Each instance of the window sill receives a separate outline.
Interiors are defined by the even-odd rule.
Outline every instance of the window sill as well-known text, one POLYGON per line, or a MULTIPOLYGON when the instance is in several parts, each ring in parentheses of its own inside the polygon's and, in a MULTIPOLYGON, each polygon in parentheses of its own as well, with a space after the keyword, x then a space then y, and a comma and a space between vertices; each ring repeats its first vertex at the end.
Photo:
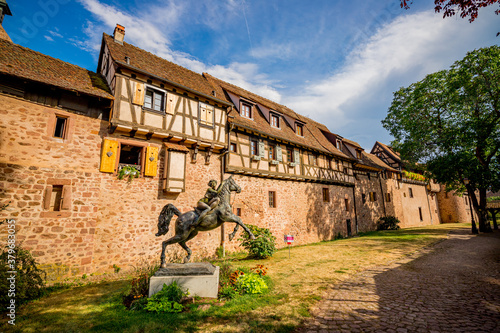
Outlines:
POLYGON ((260 161, 261 159, 261 157, 256 155, 253 155, 252 158, 252 160, 256 161, 260 161))
POLYGON ((162 115, 166 115, 166 112, 163 110, 157 110, 150 108, 145 107, 143 106, 142 108, 143 110, 158 114, 162 115))
POLYGON ((71 212, 69 211, 43 211, 45 212, 41 212, 40 217, 45 218, 67 218, 71 216, 71 212))
POLYGON ((212 129, 214 128, 214 124, 204 123, 200 121, 198 122, 199 126, 212 129))
POLYGON ((278 165, 279 163, 279 161, 277 160, 271 160, 270 163, 272 165, 278 165))

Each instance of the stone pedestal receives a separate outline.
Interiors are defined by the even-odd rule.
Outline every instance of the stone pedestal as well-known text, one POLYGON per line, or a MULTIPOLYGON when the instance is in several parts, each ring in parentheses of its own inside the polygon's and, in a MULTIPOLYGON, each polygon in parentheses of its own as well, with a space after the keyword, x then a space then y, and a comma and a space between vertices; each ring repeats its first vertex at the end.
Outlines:
POLYGON ((219 267, 208 263, 198 263, 176 264, 171 263, 165 268, 161 268, 150 278, 149 291, 149 297, 160 291, 163 287, 164 284, 170 285, 175 280, 183 290, 188 290, 190 296, 197 296, 202 297, 217 298, 218 293, 219 275, 219 267))

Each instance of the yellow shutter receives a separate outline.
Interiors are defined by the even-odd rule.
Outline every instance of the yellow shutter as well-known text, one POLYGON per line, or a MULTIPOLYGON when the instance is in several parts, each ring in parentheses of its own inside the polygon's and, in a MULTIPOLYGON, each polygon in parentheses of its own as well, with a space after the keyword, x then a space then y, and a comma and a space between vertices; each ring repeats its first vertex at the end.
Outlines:
POLYGON ((152 177, 156 176, 157 172, 158 149, 158 147, 150 146, 149 146, 147 147, 146 148, 146 158, 144 175, 147 176, 152 176, 152 177))
POLYGON ((101 157, 100 171, 103 172, 114 173, 115 171, 116 160, 118 151, 118 142, 114 140, 105 139, 103 143, 101 157))
POLYGON ((133 104, 143 105, 144 103, 144 99, 145 93, 144 84, 142 83, 137 83, 139 82, 135 83, 135 89, 133 97, 133 104))

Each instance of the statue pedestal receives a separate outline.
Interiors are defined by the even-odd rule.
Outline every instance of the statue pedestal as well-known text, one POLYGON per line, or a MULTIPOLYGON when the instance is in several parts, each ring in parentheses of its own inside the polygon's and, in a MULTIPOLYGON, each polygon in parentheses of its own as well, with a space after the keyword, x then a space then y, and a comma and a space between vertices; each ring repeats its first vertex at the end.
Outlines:
POLYGON ((150 297, 158 292, 162 289, 164 284, 170 285, 175 280, 183 290, 188 290, 190 296, 195 296, 213 298, 217 298, 218 293, 219 275, 219 267, 208 263, 195 263, 179 264, 169 263, 166 268, 161 268, 150 278, 149 289, 149 297, 150 297))

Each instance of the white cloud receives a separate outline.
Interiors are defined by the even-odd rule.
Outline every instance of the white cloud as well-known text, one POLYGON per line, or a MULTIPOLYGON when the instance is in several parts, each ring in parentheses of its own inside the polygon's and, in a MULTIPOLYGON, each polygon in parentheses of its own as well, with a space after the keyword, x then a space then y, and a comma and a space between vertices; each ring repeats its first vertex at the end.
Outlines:
MULTIPOLYGON (((493 20, 498 20, 497 16, 489 17, 484 13, 482 18, 483 22, 472 25, 465 20, 445 19, 431 11, 426 11, 410 15, 401 16, 383 26, 365 43, 356 47, 347 57, 344 65, 331 76, 319 82, 314 82, 302 88, 302 93, 283 97, 284 103, 301 114, 309 114, 313 118, 323 122, 333 131, 342 133, 342 129, 350 123, 359 123, 358 132, 363 122, 370 121, 373 129, 374 110, 369 106, 377 103, 377 96, 373 96, 372 92, 386 90, 389 94, 401 86, 420 80, 427 74, 446 68, 454 61, 462 58, 470 48, 485 46, 484 35, 489 33, 494 39, 493 20), (355 104, 365 106, 366 110, 354 110, 349 107, 355 104)), ((380 119, 384 118, 388 105, 384 110, 378 110, 380 119)), ((376 126, 381 127, 379 122, 376 126)))
MULTIPOLYGON (((270 86, 271 82, 267 79, 266 75, 259 74, 257 66, 252 64, 233 63, 228 66, 208 65, 185 53, 175 51, 170 48, 169 34, 181 29, 183 22, 191 13, 181 4, 188 5, 184 3, 178 4, 172 1, 160 6, 152 6, 144 12, 137 11, 132 15, 119 10, 115 7, 101 3, 97 0, 80 0, 84 7, 93 14, 101 22, 102 26, 93 25, 84 31, 88 38, 87 42, 70 39, 73 44, 85 50, 92 50, 100 39, 101 31, 113 31, 117 23, 126 27, 126 41, 184 67, 188 68, 198 73, 207 72, 219 78, 278 102, 282 96, 276 90, 270 86)), ((231 0, 224 4, 218 4, 217 8, 223 6, 229 11, 235 10, 235 3, 231 0)), ((214 17, 213 11, 204 13, 211 17, 214 17)), ((205 18, 206 22, 213 21, 205 18)))
POLYGON ((51 37, 46 35, 43 37, 48 41, 53 41, 55 40, 51 37))

